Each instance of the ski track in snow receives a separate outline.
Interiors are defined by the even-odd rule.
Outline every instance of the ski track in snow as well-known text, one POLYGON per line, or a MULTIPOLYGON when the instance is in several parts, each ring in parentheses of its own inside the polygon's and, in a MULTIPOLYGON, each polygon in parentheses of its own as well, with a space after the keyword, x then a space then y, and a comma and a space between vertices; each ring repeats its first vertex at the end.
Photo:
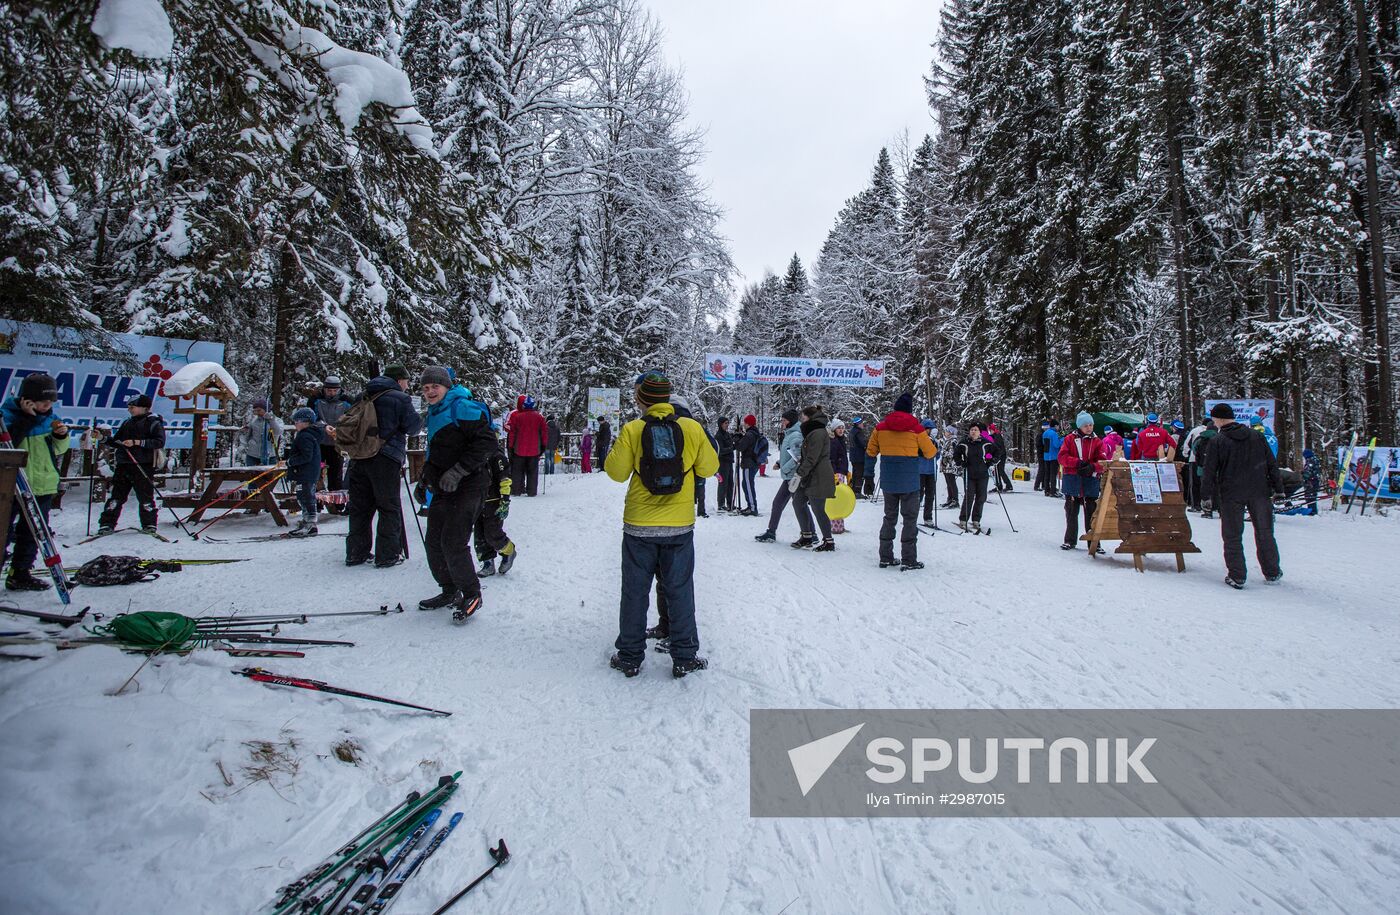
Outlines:
MULTIPOLYGON (((920 912, 1390 912, 1400 883, 1400 825, 1384 819, 751 819, 748 814, 748 710, 769 707, 1358 708, 1400 705, 1395 522, 1336 514, 1278 519, 1285 583, 1264 586, 1251 556, 1251 586, 1239 594, 1224 587, 1218 524, 1191 517, 1200 554, 1177 576, 1171 557, 1150 557, 1143 576, 1128 561, 1059 551, 1063 506, 1022 487, 1005 501, 1022 533, 1011 533, 994 494, 985 515, 992 537, 920 536, 921 573, 875 567, 880 506, 861 501, 833 555, 796 553, 790 512, 774 545, 754 544, 765 519, 700 519, 696 584, 702 649, 713 668, 673 682, 667 656, 651 652, 639 678, 628 681, 605 666, 616 631, 622 488, 601 477, 553 477, 541 498, 515 498, 507 526, 522 552, 509 577, 487 579, 484 608, 464 627, 413 606, 434 591, 412 518, 407 518, 412 559, 393 570, 343 567, 343 538, 252 544, 191 543, 166 523, 170 546, 132 532, 77 547, 86 518, 79 498, 54 519, 70 566, 103 552, 162 557, 245 556, 253 561, 166 574, 151 584, 75 591, 76 606, 250 614, 364 609, 404 602, 404 615, 315 621, 283 635, 356 640, 357 648, 308 647, 306 659, 240 659, 209 651, 152 661, 122 697, 108 696, 143 660, 100 645, 0 665, 0 790, 8 820, 0 855, 5 913, 225 913, 258 911, 276 890, 413 790, 461 768, 461 788, 443 812, 466 811, 461 826, 404 892, 403 915, 429 912, 491 863, 485 849, 503 835, 514 857, 459 905, 462 911, 775 913, 920 912), (446 719, 234 678, 227 671, 253 665, 456 712, 446 719), (295 741, 296 774, 249 782, 247 740, 295 741), (363 747, 360 766, 337 761, 331 745, 348 736, 363 747)), ((268 533, 266 517, 221 523, 227 537, 268 533)), ((21 607, 55 609, 52 595, 19 595, 21 607)), ((765 507, 777 482, 758 481, 765 507)))

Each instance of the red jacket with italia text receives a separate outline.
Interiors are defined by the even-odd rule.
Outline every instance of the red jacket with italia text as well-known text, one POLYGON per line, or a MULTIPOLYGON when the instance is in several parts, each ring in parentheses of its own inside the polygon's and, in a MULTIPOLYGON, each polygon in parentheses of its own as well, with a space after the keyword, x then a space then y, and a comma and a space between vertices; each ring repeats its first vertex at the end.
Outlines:
POLYGON ((1163 448, 1175 448, 1177 442, 1161 425, 1151 424, 1141 429, 1134 441, 1131 457, 1134 460, 1156 460, 1164 453, 1163 448))

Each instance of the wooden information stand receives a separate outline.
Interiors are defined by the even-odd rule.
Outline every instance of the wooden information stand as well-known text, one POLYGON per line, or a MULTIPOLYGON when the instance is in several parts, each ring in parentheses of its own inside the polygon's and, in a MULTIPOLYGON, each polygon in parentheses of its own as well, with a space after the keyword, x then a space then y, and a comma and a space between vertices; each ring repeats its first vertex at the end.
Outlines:
POLYGON ((1136 571, 1145 572, 1143 556, 1147 554, 1175 554, 1178 573, 1185 571, 1184 554, 1201 552, 1191 540, 1191 530, 1181 489, 1180 464, 1162 463, 1157 467, 1170 467, 1177 478, 1177 492, 1162 491, 1160 504, 1140 504, 1136 498, 1129 462, 1118 459, 1108 464, 1102 479, 1102 490, 1090 530, 1080 538, 1088 542, 1089 556, 1094 559, 1100 542, 1111 540, 1122 540, 1114 554, 1131 554, 1136 571))

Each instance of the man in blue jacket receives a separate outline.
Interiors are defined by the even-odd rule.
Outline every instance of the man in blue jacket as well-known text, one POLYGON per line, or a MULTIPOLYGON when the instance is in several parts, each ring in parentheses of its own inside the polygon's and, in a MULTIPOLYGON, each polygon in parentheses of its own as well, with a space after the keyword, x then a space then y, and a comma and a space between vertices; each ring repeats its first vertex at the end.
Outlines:
POLYGON ((414 410, 412 400, 404 391, 409 375, 403 365, 393 364, 386 368, 384 375, 371 379, 362 397, 373 398, 382 445, 375 457, 352 461, 348 476, 349 528, 346 550, 346 566, 364 565, 373 555, 375 568, 388 568, 404 561, 404 525, 399 491, 401 470, 406 457, 407 437, 416 434, 422 427, 422 419, 414 410), (378 517, 373 538, 370 527, 377 513, 378 517))
POLYGON ((1058 485, 1059 468, 1058 457, 1063 440, 1058 430, 1058 420, 1051 419, 1042 422, 1040 438, 1041 446, 1041 458, 1035 488, 1049 498, 1059 498, 1058 485))

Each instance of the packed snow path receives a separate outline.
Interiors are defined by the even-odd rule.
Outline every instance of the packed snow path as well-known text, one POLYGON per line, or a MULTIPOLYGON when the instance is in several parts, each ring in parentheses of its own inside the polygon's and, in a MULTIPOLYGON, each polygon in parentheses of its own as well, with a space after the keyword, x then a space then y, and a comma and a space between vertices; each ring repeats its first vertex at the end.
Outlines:
MULTIPOLYGON (((1285 583, 1264 586, 1251 557, 1251 586, 1239 594, 1223 586, 1217 522, 1193 521, 1201 554, 1178 576, 1169 557, 1150 557, 1148 572, 1059 550, 1063 505, 1022 488, 1005 501, 1022 533, 1011 533, 994 495, 985 515, 993 537, 920 536, 921 573, 875 568, 879 506, 862 502, 831 556, 792 551, 790 514, 775 545, 754 544, 761 520, 723 516, 699 520, 696 587, 702 649, 712 669, 673 682, 667 656, 650 653, 640 678, 627 680, 605 666, 616 631, 622 488, 601 477, 554 477, 539 499, 515 498, 507 525, 522 553, 508 578, 487 579, 485 607, 463 628, 411 606, 434 591, 410 517, 411 561, 391 570, 343 567, 344 540, 214 545, 122 534, 64 552, 71 565, 103 552, 165 557, 248 556, 251 562, 184 570, 144 585, 76 591, 76 600, 102 608, 254 613, 364 609, 403 601, 406 614, 284 627, 284 635, 356 640, 358 648, 308 648, 305 660, 237 659, 209 651, 150 663, 124 696, 108 696, 142 660, 101 645, 0 665, 0 776, 6 821, 0 863, 6 913, 254 913, 286 882, 403 797, 447 772, 465 770, 452 810, 465 810, 464 823, 410 886, 398 912, 427 913, 490 864, 486 846, 505 836, 513 860, 460 905, 463 912, 1106 912, 1391 912, 1400 886, 1400 826, 1388 820, 751 819, 748 815, 748 709, 758 707, 1394 707, 1400 705, 1397 528, 1392 520, 1338 516, 1279 519, 1285 583), (457 712, 446 719, 251 682, 228 673, 250 664, 457 712), (257 780, 250 742, 271 743, 273 769, 257 780), (331 747, 348 738, 360 746, 358 766, 338 760, 331 747)), ((54 522, 67 544, 81 539, 85 505, 73 498, 54 522)), ((266 518, 221 523, 223 537, 268 533, 266 518)), ((51 596, 21 596, 21 606, 58 609, 51 596)), ((758 483, 765 506, 777 482, 758 483)))

